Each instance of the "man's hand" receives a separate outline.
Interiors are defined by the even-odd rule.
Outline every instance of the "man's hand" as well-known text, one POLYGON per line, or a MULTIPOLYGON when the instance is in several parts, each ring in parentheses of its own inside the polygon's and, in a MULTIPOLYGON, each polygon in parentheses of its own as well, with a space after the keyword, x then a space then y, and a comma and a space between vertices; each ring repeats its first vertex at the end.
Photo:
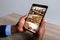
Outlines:
POLYGON ((11 32, 12 34, 18 32, 24 32, 23 27, 23 26, 25 22, 26 17, 27 19, 28 14, 27 14, 24 16, 20 17, 20 18, 17 24, 16 25, 12 25, 11 30, 11 32))
POLYGON ((39 29, 39 31, 34 38, 34 40, 43 40, 43 38, 45 31, 46 19, 43 19, 43 21, 39 29))
POLYGON ((19 20, 18 25, 18 29, 20 32, 24 32, 23 27, 23 26, 25 22, 26 17, 27 19, 28 14, 26 14, 26 15, 21 17, 19 20))

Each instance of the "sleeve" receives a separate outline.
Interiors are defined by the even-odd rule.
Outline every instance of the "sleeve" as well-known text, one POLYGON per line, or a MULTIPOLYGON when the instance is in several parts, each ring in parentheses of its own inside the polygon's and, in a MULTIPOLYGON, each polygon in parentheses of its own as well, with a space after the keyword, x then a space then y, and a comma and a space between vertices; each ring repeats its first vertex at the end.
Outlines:
POLYGON ((11 25, 0 25, 0 37, 4 37, 12 35, 11 34, 11 25))
POLYGON ((6 25, 6 27, 5 32, 6 36, 10 36, 11 34, 11 25, 6 25))
POLYGON ((0 25, 0 37, 6 37, 5 31, 6 27, 6 25, 0 25))

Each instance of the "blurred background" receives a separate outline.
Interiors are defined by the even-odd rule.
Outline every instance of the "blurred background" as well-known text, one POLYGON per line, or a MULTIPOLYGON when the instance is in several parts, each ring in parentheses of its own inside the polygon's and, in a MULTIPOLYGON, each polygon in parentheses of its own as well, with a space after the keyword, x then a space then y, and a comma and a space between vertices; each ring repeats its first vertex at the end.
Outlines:
POLYGON ((24 15, 29 12, 30 9, 32 4, 35 3, 39 4, 43 4, 48 5, 48 9, 45 17, 46 18, 48 23, 52 23, 60 26, 60 7, 59 3, 60 5, 60 0, 0 0, 0 17, 4 16, 8 14, 15 13, 22 15, 24 15))

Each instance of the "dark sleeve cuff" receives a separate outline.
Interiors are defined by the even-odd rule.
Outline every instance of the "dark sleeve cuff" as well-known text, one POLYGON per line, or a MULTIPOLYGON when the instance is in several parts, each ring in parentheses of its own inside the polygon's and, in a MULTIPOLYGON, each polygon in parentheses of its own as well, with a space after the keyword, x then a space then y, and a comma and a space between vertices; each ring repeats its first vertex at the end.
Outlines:
POLYGON ((6 27, 6 25, 0 25, 0 37, 6 37, 5 31, 6 27))

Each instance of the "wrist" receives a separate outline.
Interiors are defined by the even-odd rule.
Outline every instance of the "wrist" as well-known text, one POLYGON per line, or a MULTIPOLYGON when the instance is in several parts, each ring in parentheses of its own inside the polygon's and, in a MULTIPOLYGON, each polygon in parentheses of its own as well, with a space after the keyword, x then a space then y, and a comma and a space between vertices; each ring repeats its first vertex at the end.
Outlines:
POLYGON ((11 33, 14 34, 12 33, 17 33, 18 32, 18 28, 17 27, 19 26, 15 25, 11 25, 11 33))

